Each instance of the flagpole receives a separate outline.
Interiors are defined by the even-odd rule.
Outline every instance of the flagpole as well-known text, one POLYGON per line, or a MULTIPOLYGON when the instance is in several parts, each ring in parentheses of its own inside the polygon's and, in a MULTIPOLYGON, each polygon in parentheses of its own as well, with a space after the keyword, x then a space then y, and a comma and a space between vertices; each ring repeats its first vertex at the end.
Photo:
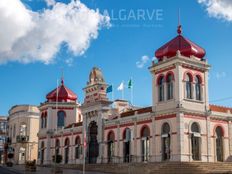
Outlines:
POLYGON ((113 84, 112 85, 112 101, 114 101, 114 95, 113 84))
POLYGON ((131 90, 131 103, 133 106, 133 85, 134 87, 133 82, 132 84, 133 81, 131 76, 131 83, 132 83, 131 90))
POLYGON ((124 82, 123 80, 123 84, 122 93, 122 99, 124 99, 124 82))

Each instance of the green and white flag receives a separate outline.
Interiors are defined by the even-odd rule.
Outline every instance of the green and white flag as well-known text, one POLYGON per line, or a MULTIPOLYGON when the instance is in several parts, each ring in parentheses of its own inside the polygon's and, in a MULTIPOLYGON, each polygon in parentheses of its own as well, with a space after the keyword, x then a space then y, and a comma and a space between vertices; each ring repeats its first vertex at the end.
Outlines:
POLYGON ((132 79, 130 79, 128 83, 128 89, 131 89, 133 87, 132 83, 132 79))

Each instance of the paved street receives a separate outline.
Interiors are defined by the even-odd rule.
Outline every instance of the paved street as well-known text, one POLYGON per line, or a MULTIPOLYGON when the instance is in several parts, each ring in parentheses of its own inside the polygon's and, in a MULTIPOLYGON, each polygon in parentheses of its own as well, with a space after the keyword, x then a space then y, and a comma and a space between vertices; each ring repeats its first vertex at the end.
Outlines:
MULTIPOLYGON (((52 169, 47 167, 37 167, 37 171, 35 172, 31 172, 25 171, 23 166, 17 166, 19 165, 12 167, 0 166, 0 174, 53 174, 52 169)), ((82 174, 82 171, 75 170, 69 169, 63 169, 63 174, 82 174)), ((105 173, 93 172, 84 172, 87 174, 103 174, 105 173)))

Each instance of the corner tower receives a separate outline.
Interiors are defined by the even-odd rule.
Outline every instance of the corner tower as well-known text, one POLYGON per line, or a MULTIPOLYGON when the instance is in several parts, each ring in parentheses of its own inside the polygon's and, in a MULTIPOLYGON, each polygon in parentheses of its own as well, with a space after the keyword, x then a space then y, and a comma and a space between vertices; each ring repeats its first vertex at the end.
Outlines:
POLYGON ((208 99, 208 72, 210 67, 207 62, 204 58, 205 54, 205 50, 196 44, 184 37, 182 33, 181 25, 179 25, 177 31, 178 35, 173 39, 161 47, 155 52, 155 56, 158 60, 158 64, 153 62, 150 68, 150 72, 152 73, 153 82, 152 89, 153 93, 152 97, 153 105, 153 111, 158 112, 166 112, 166 111, 180 108, 195 112, 207 112, 209 108, 208 99))

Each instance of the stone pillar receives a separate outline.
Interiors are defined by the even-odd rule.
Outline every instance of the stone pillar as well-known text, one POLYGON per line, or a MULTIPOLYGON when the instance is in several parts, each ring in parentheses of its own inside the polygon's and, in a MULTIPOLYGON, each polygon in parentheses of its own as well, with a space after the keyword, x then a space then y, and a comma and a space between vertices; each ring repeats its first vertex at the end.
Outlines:
POLYGON ((121 122, 117 121, 117 156, 119 159, 117 159, 118 161, 116 162, 119 162, 120 159, 120 150, 121 150, 120 147, 120 123, 121 122))
MULTIPOLYGON (((176 158, 174 155, 174 158, 171 158, 171 160, 176 161, 183 161, 185 160, 184 153, 185 155, 184 150, 184 144, 185 146, 184 141, 184 114, 180 112, 178 113, 177 114, 177 118, 176 116, 177 120, 177 143, 178 145, 177 152, 173 152, 173 149, 171 154, 172 155, 173 153, 176 154, 176 158)), ((172 147, 173 148, 173 144, 172 147)))
POLYGON ((229 154, 231 157, 232 153, 232 123, 230 120, 228 123, 228 127, 229 133, 228 131, 229 141, 229 154))
POLYGON ((137 153, 137 136, 138 138, 137 133, 137 119, 135 118, 133 119, 134 125, 134 134, 133 132, 134 135, 132 141, 133 143, 132 144, 134 149, 133 150, 133 154, 132 155, 136 158, 134 160, 132 159, 133 162, 139 162, 137 160, 139 159, 137 159, 139 155, 137 153))
POLYGON ((46 157, 45 161, 46 159, 45 164, 50 164, 51 162, 51 136, 49 135, 47 135, 46 150, 46 157))
POLYGON ((155 116, 153 116, 151 118, 152 120, 150 137, 151 136, 150 146, 150 150, 149 148, 150 152, 150 156, 151 156, 149 160, 149 161, 153 162, 156 161, 156 157, 154 157, 158 154, 156 154, 157 142, 155 140, 155 131, 156 133, 155 126, 156 126, 155 123, 155 116))
POLYGON ((99 146, 99 154, 97 159, 97 163, 102 163, 102 161, 104 156, 103 152, 104 154, 104 140, 103 136, 104 132, 104 128, 102 116, 102 112, 100 110, 97 115, 98 119, 96 120, 98 120, 97 124, 98 128, 98 133, 97 138, 99 146))
MULTIPOLYGON (((53 122, 52 115, 52 108, 50 107, 48 107, 47 116, 47 130, 52 129, 52 120, 53 122)), ((55 118, 55 120, 56 120, 56 119, 55 118)))
POLYGON ((206 135, 207 141, 207 162, 212 162, 213 161, 211 151, 211 140, 210 127, 211 129, 210 124, 210 118, 211 117, 207 116, 206 121, 206 129, 207 133, 206 131, 207 137, 206 135))

